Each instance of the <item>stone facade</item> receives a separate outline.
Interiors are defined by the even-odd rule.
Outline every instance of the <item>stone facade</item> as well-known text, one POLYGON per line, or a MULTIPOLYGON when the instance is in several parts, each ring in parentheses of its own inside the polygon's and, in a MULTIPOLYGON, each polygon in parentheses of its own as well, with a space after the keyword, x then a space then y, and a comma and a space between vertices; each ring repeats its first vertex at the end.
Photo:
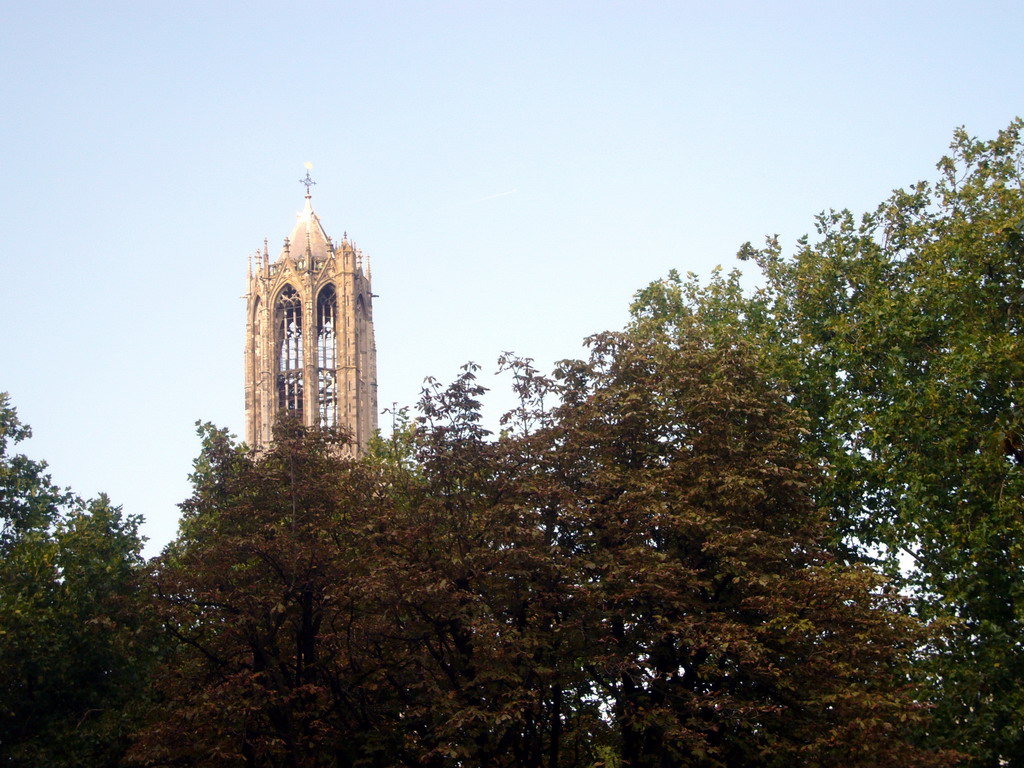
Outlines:
POLYGON ((377 428, 376 350, 373 330, 371 277, 368 259, 345 236, 337 246, 328 237, 311 205, 308 183, 305 207, 278 257, 271 262, 266 244, 250 263, 248 278, 245 362, 246 443, 254 447, 265 447, 272 439, 274 422, 287 412, 306 425, 339 427, 350 432, 355 453, 362 452, 377 428))

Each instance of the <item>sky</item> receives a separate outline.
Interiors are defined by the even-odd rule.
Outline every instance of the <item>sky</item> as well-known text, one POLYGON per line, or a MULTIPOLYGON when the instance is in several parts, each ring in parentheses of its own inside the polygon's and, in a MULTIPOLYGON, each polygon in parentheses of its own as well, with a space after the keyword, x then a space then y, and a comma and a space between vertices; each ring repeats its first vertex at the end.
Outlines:
POLYGON ((545 371, 558 359, 585 356, 584 337, 626 324, 632 294, 674 269, 706 276, 717 264, 731 270, 740 245, 777 233, 787 252, 827 208, 870 211, 894 189, 931 178, 957 127, 991 139, 1024 110, 1020 41, 1024 3, 987 1, 735 2, 560 1, 370 2, 68 2, 0 2, 0 265, 7 316, 0 339, 0 385, 35 434, 20 450, 48 463, 54 481, 87 498, 104 491, 128 513, 142 515, 150 555, 173 538, 198 445, 197 420, 244 432, 243 387, 244 290, 248 257, 268 239, 275 256, 304 205, 304 162, 313 163, 312 205, 335 242, 345 232, 372 259, 380 405, 414 406, 426 376, 449 382, 467 360, 483 365, 491 424, 509 401, 506 382, 491 375, 503 350, 534 358, 545 371))

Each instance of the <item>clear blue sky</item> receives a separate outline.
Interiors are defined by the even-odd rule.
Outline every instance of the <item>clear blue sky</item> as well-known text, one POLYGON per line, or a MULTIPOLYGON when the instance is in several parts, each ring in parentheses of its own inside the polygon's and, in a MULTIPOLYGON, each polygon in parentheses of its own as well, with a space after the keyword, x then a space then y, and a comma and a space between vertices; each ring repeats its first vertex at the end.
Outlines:
POLYGON ((932 177, 957 125, 988 138, 1024 111, 1022 2, 557 2, 54 2, 39 0, 0 7, 0 261, 6 305, 0 383, 36 434, 26 451, 49 462, 55 480, 86 496, 106 491, 129 512, 145 515, 152 553, 172 537, 198 443, 192 426, 198 418, 243 431, 242 353, 246 262, 267 237, 275 256, 302 206, 304 161, 314 163, 314 207, 335 240, 345 231, 373 260, 381 403, 413 404, 426 374, 449 380, 468 359, 490 370, 502 349, 533 356, 543 365, 580 354, 587 334, 624 325, 632 293, 673 268, 705 274, 718 263, 730 268, 739 245, 778 232, 787 248, 812 227, 814 213, 829 208, 871 209, 894 188, 932 177))

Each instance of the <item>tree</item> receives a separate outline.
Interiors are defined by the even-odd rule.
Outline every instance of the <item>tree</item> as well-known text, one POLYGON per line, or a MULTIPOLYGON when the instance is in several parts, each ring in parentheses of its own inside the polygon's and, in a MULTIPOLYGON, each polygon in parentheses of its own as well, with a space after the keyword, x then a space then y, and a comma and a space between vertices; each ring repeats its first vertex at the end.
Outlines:
POLYGON ((533 765, 549 754, 550 717, 541 701, 553 675, 538 671, 538 662, 554 663, 536 639, 529 641, 505 621, 508 594, 534 573, 525 562, 514 573, 509 561, 526 557, 522 552, 499 551, 480 511, 489 509, 494 496, 492 454, 476 421, 471 371, 453 387, 437 390, 427 411, 439 422, 421 433, 418 460, 385 447, 364 463, 343 457, 337 435, 282 424, 270 451, 246 454, 221 431, 204 427, 204 450, 194 475, 195 492, 186 504, 181 536, 157 562, 155 577, 163 619, 180 647, 156 683, 163 701, 132 751, 133 760, 146 765, 426 765, 533 765))
POLYGON ((158 595, 161 619, 179 647, 156 677, 161 701, 132 753, 133 760, 147 764, 178 764, 188 756, 188 764, 329 765, 315 757, 333 743, 332 721, 321 715, 314 723, 307 713, 322 711, 324 699, 340 707, 345 693, 317 673, 332 651, 321 643, 324 614, 330 599, 326 591, 337 574, 322 555, 335 533, 324 525, 335 486, 345 478, 343 464, 331 462, 322 444, 296 434, 292 440, 279 439, 278 449, 257 461, 245 456, 222 431, 203 427, 204 449, 193 476, 195 492, 183 506, 182 533, 157 562, 152 583, 158 595))
POLYGON ((673 275, 641 292, 633 309, 637 327, 679 330, 699 322, 720 338, 742 339, 756 347, 769 376, 791 391, 792 403, 810 416, 806 455, 825 469, 816 497, 836 522, 832 549, 848 560, 877 559, 894 578, 901 578, 919 616, 945 630, 926 650, 918 669, 936 705, 935 727, 926 738, 973 754, 981 765, 1019 765, 1024 749, 1021 636, 1024 605, 1021 412, 1024 353, 1021 340, 1024 273, 1024 197, 1020 188, 1024 156, 1019 119, 992 141, 979 141, 957 130, 950 155, 939 162, 940 180, 899 191, 858 222, 847 210, 820 215, 816 243, 803 239, 793 257, 784 258, 774 237, 760 250, 745 245, 739 256, 756 262, 765 284, 751 296, 740 290, 738 276, 716 274, 707 286, 673 275))
POLYGON ((9 452, 9 443, 16 444, 30 435, 3 394, 0 398, 0 514, 4 523, 0 545, 0 747, 0 760, 6 765, 96 766, 116 764, 135 725, 131 709, 144 685, 154 635, 148 634, 138 580, 141 564, 137 517, 126 516, 104 496, 85 504, 51 483, 45 464, 9 452))
POLYGON ((644 766, 945 764, 946 756, 912 746, 906 728, 926 715, 906 690, 905 665, 919 641, 918 624, 898 611, 899 601, 868 568, 836 564, 820 545, 826 528, 809 495, 815 472, 799 451, 803 423, 778 390, 767 383, 745 348, 717 344, 709 336, 608 335, 595 338, 591 360, 563 363, 552 378, 540 376, 525 359, 504 358, 522 400, 499 439, 490 439, 480 420, 480 387, 472 365, 450 386, 428 382, 409 454, 401 451, 409 432, 361 463, 342 456, 334 435, 283 424, 271 449, 247 454, 220 431, 207 428, 180 539, 162 557, 153 576, 162 600, 161 616, 180 646, 157 684, 162 700, 131 754, 145 765, 422 766, 644 766))
POLYGON ((596 336, 589 362, 564 364, 558 372, 560 404, 539 434, 546 463, 548 505, 553 505, 562 544, 576 553, 576 580, 586 605, 586 671, 614 726, 616 751, 629 766, 833 764, 927 764, 944 758, 909 746, 902 725, 924 714, 905 689, 903 674, 918 631, 898 610, 900 601, 869 569, 835 563, 822 546, 827 529, 810 496, 816 474, 799 451, 804 421, 784 400, 784 392, 768 384, 743 341, 718 342, 695 325, 679 336, 659 332, 596 336))
POLYGON ((31 538, 36 532, 48 530, 60 516, 60 508, 72 501, 70 493, 54 485, 46 471, 46 463, 34 461, 21 454, 9 454, 11 447, 31 437, 31 429, 20 421, 7 393, 0 393, 0 512, 3 516, 0 532, 0 552, 5 560, 27 538, 31 538))

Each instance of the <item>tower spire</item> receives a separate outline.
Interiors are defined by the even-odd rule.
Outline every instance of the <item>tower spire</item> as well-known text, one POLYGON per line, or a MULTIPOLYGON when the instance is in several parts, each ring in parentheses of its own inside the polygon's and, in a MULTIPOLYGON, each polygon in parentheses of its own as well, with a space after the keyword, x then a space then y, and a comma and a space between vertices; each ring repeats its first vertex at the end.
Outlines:
POLYGON ((246 360, 246 439, 253 447, 264 447, 273 440, 273 427, 284 417, 295 418, 308 427, 340 427, 352 434, 352 454, 364 452, 377 427, 377 376, 369 261, 344 235, 339 256, 311 204, 311 164, 307 163, 305 176, 298 181, 305 186, 305 209, 299 215, 278 259, 271 266, 266 239, 257 258, 263 268, 255 272, 250 266, 248 281, 246 360), (366 274, 354 266, 356 259, 366 264, 366 274))

